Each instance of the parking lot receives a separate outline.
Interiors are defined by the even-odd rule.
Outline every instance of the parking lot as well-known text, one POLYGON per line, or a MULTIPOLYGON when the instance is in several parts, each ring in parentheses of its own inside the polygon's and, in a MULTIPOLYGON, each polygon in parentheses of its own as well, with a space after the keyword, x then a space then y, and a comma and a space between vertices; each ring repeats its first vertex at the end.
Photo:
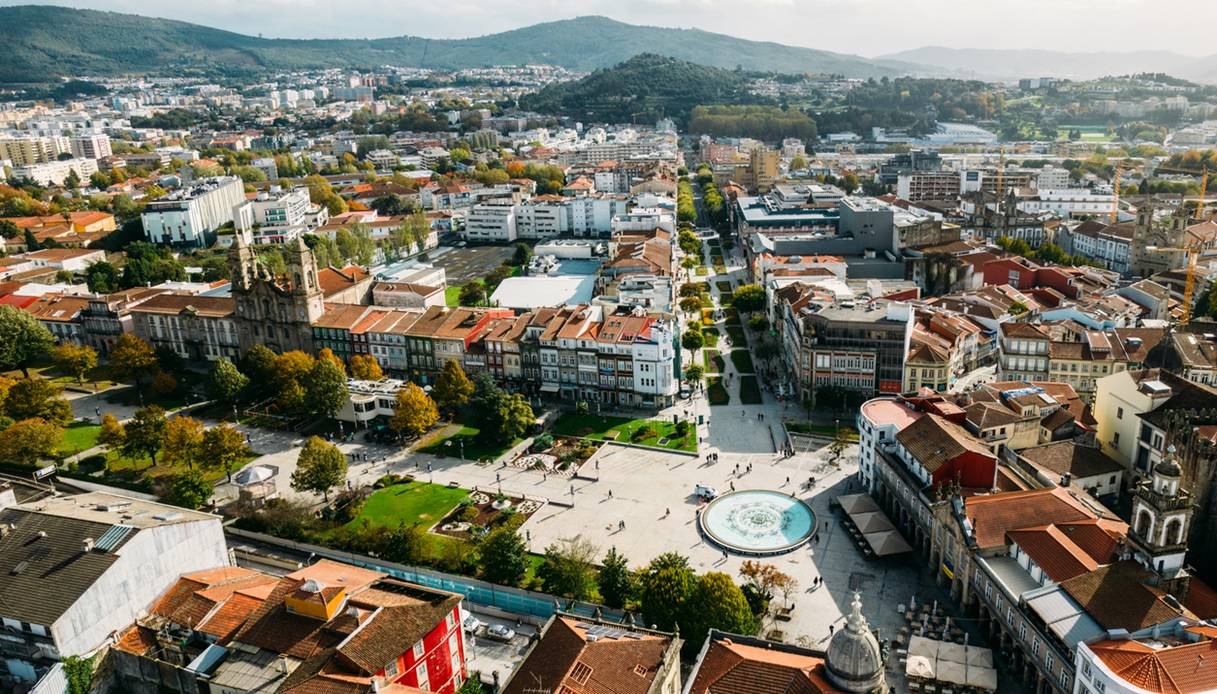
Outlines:
POLYGON ((500 683, 507 681, 509 675, 524 658, 534 635, 539 631, 532 625, 490 615, 475 609, 471 610, 472 605, 466 602, 465 609, 470 611, 482 624, 473 634, 466 631, 467 665, 470 672, 480 672, 483 681, 489 684, 494 682, 494 673, 498 673, 500 683), (508 643, 486 637, 486 628, 497 624, 504 626, 516 632, 515 637, 508 643))
POLYGON ((496 267, 512 257, 515 251, 514 246, 469 246, 462 248, 443 246, 429 253, 431 260, 443 266, 446 272, 447 281, 450 286, 463 284, 475 279, 482 279, 496 267))

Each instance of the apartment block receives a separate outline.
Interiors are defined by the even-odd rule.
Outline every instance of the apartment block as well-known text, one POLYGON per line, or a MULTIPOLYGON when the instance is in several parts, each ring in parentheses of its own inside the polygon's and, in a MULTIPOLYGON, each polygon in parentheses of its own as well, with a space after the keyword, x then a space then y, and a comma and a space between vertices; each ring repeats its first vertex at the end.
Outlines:
POLYGON ((243 183, 240 178, 232 176, 203 179, 160 199, 149 202, 142 215, 143 227, 148 240, 157 244, 192 247, 209 247, 215 243, 219 227, 236 220, 237 208, 246 203, 243 183))

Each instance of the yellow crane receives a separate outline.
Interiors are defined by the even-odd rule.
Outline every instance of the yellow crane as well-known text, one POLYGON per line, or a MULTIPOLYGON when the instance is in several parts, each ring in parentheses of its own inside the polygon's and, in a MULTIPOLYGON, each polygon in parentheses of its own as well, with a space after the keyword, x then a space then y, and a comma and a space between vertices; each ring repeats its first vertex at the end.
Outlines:
POLYGON ((1209 170, 1206 165, 1202 170, 1201 180, 1198 201, 1195 211, 1194 218, 1199 221, 1203 221, 1204 217, 1203 212, 1206 206, 1206 196, 1209 170))
POLYGON ((1112 208, 1110 214, 1110 223, 1115 225, 1118 221, 1120 194, 1120 183, 1123 165, 1118 163, 1115 166, 1112 187, 1113 185, 1113 193, 1112 208))

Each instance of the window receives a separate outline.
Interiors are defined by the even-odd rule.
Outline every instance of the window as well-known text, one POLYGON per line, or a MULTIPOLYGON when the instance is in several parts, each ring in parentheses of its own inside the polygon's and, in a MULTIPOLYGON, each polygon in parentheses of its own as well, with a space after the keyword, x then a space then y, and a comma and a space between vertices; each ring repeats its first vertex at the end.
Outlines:
POLYGON ((1105 681, 1098 679, 1094 679, 1093 683, 1096 694, 1104 694, 1105 690, 1105 681))
POLYGON ((1112 444, 1118 446, 1119 444, 1120 436, 1120 432, 1114 432, 1113 435, 1112 444))
POLYGON ((386 678, 393 678, 399 673, 398 660, 395 658, 386 665, 384 669, 386 678))
POLYGON ((1051 653, 1046 651, 1044 661, 1045 665, 1045 669, 1049 672, 1051 672, 1054 663, 1054 659, 1051 653))
POLYGON ((1117 410, 1117 419, 1122 419, 1123 417, 1123 413, 1124 411, 1122 407, 1118 407, 1117 410))
POLYGON ((1089 679, 1091 675, 1091 665, 1089 660, 1083 660, 1082 667, 1082 673, 1083 677, 1089 679))
POLYGON ((426 662, 421 662, 416 669, 417 687, 425 690, 429 689, 429 683, 426 662))
POLYGON ((1026 622, 1021 622, 1019 628, 1019 639, 1026 641, 1026 622))
POLYGON ((1040 641, 1038 637, 1035 637, 1032 642, 1032 654, 1034 657, 1038 657, 1040 648, 1040 641))
POLYGON ((413 655, 414 659, 418 659, 422 657, 424 653, 424 645, 421 640, 413 646, 413 655))
POLYGON ((1059 677, 1059 682, 1061 687, 1063 691, 1068 691, 1069 677, 1067 671, 1063 668, 1059 677))
POLYGON ((451 630, 455 625, 455 619, 452 613, 448 613, 445 618, 445 625, 447 630, 451 630))

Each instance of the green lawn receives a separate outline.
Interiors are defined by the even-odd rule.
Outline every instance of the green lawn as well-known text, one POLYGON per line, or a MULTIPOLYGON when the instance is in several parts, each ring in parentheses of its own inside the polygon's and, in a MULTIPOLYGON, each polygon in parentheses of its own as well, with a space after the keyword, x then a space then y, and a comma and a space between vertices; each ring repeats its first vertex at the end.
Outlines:
POLYGON ((711 406, 719 406, 729 404, 730 400, 729 394, 722 382, 721 377, 712 377, 707 379, 708 384, 707 391, 707 396, 711 406))
MULTIPOLYGON (((834 425, 825 425, 813 424, 803 421, 789 421, 785 423, 785 427, 788 431, 797 433, 812 434, 833 438, 838 430, 834 425)), ((852 441, 857 441, 859 437, 857 430, 851 426, 843 426, 839 429, 845 432, 845 437, 852 441)))
POLYGON ((461 287, 457 286, 448 286, 445 290, 445 302, 448 307, 459 307, 459 298, 461 287))
POLYGON ((67 455, 72 455, 91 448, 95 446, 101 428, 99 424, 89 424, 77 421, 65 428, 60 446, 60 451, 67 455))
POLYGON ((751 374, 755 371, 751 355, 747 349, 735 349, 730 352, 730 358, 736 370, 742 374, 751 374))
POLYGON ((728 291, 729 292, 721 292, 719 298, 719 302, 722 307, 729 307, 733 300, 733 293, 728 291))
POLYGON ((520 439, 501 445, 480 440, 477 435, 481 432, 478 428, 462 425, 461 429, 451 436, 436 441, 418 450, 426 453, 456 457, 463 455, 466 460, 496 459, 520 441, 520 439))
POLYGON ((695 271, 696 276, 705 276, 709 275, 710 269, 704 266, 698 266, 695 271))
POLYGON ((759 385, 755 375, 748 375, 740 377, 740 399, 742 404, 758 404, 762 402, 762 397, 759 385))
POLYGON ((731 338, 732 344, 741 346, 747 344, 743 327, 728 325, 727 330, 727 335, 731 338))
POLYGON ((660 445, 659 440, 665 437, 675 437, 675 424, 669 420, 646 419, 635 419, 589 414, 565 413, 554 424, 553 433, 557 435, 582 437, 595 440, 616 441, 654 447, 695 452, 697 448, 692 430, 683 438, 673 438, 660 445), (644 428, 650 428, 650 435, 638 437, 635 433, 644 428))
POLYGON ((708 349, 704 351, 704 360, 706 372, 715 374, 722 373, 725 364, 721 354, 716 350, 708 349))
POLYGON ((414 481, 390 486, 376 491, 366 501, 359 515, 346 524, 348 529, 362 529, 365 519, 370 527, 396 527, 402 523, 411 524, 419 521, 428 528, 438 522, 459 504, 468 494, 467 490, 418 481, 414 481))
POLYGON ((732 282, 729 280, 720 280, 715 282, 717 288, 722 292, 732 292, 732 282))

